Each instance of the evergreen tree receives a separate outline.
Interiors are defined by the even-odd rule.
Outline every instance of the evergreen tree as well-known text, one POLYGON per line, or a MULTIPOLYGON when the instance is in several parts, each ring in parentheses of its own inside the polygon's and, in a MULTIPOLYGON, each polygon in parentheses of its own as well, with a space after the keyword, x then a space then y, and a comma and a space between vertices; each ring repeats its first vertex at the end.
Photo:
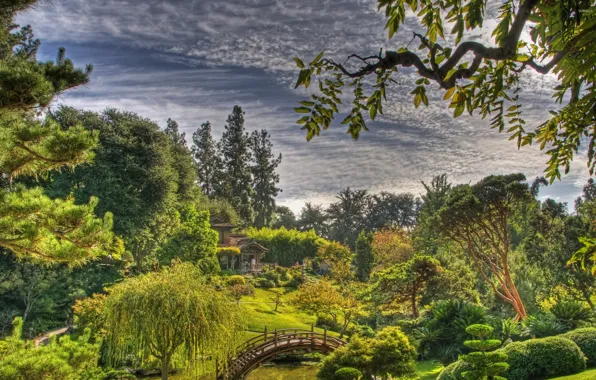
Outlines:
POLYGON ((375 263, 375 259, 372 248, 372 244, 374 235, 370 232, 363 231, 359 235, 356 241, 355 250, 354 263, 356 267, 356 277, 363 282, 367 282, 369 278, 375 263))
POLYGON ((219 147, 223 163, 223 173, 221 185, 222 188, 218 190, 217 195, 222 197, 230 202, 234 207, 245 224, 250 224, 253 220, 253 211, 251 203, 251 199, 253 194, 250 163, 251 161, 250 138, 244 127, 244 113, 240 106, 234 106, 233 112, 229 115, 219 147))
POLYGON ((164 131, 171 144, 173 160, 173 167, 178 177, 177 181, 178 187, 177 192, 179 202, 184 203, 190 202, 197 199, 197 189, 196 184, 197 176, 194 163, 192 159, 192 154, 186 143, 185 137, 185 133, 180 133, 178 123, 172 119, 168 119, 166 128, 164 131))
POLYGON ((325 211, 321 205, 314 205, 310 202, 306 202, 300 213, 299 218, 298 224, 301 231, 305 231, 314 230, 317 235, 322 237, 329 238, 328 217, 325 211))
POLYGON ((94 212, 97 200, 92 197, 88 204, 75 205, 71 199, 49 199, 40 188, 29 188, 14 181, 19 176, 38 177, 53 169, 72 168, 79 164, 89 162, 93 157, 92 149, 97 145, 97 136, 77 125, 63 129, 57 122, 41 117, 55 96, 71 88, 88 83, 92 68, 89 64, 84 70, 75 68, 71 60, 65 58, 64 48, 59 50, 56 62, 37 62, 36 55, 40 42, 34 38, 30 25, 19 29, 13 22, 17 12, 25 10, 36 2, 28 0, 3 1, 0 7, 0 177, 4 178, 4 189, 0 191, 0 246, 7 248, 19 257, 26 257, 42 262, 63 262, 72 265, 78 265, 114 249, 116 240, 111 231, 112 217, 107 212, 103 220, 95 217, 94 212))
POLYGON ((220 171, 222 163, 218 151, 217 144, 213 141, 211 124, 207 122, 201 125, 193 134, 192 138, 193 142, 192 152, 196 165, 197 176, 201 187, 204 194, 209 196, 214 195, 218 186, 221 175, 220 171))
POLYGON ((270 225, 276 209, 275 198, 281 190, 276 185, 279 183, 280 177, 275 171, 282 158, 281 153, 276 159, 272 151, 272 146, 269 133, 265 130, 254 131, 251 136, 251 140, 252 156, 255 164, 251 167, 252 173, 252 187, 254 191, 252 199, 252 204, 255 214, 254 225, 258 228, 270 225))

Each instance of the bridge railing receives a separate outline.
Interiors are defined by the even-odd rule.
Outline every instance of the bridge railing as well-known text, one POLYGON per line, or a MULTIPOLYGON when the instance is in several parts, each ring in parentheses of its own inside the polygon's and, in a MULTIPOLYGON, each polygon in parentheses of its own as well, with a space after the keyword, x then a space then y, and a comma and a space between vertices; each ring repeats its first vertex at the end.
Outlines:
MULTIPOLYGON (((312 326, 310 331, 301 329, 287 329, 275 330, 269 333, 266 328, 263 333, 246 341, 236 349, 235 353, 229 356, 225 368, 221 368, 216 364, 218 374, 230 373, 231 374, 242 367, 244 357, 257 354, 262 354, 266 352, 274 352, 280 348, 295 345, 302 345, 305 341, 308 344, 318 348, 325 347, 333 349, 338 348, 346 343, 342 340, 334 337, 328 336, 326 328, 322 333, 314 332, 314 326, 312 326)), ((218 376, 218 378, 228 378, 218 376)))

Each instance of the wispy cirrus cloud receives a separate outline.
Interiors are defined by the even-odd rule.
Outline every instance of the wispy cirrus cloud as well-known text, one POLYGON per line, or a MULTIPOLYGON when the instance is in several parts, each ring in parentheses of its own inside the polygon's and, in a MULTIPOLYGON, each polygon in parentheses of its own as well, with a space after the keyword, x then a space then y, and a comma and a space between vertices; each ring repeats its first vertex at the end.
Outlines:
MULTIPOLYGON (((389 42, 383 29, 384 16, 376 11, 376 0, 245 0, 133 1, 111 0, 96 2, 81 0, 56 0, 39 6, 20 17, 20 23, 30 23, 44 44, 41 54, 51 59, 57 46, 66 46, 70 56, 80 63, 94 62, 96 68, 90 85, 67 93, 60 101, 77 107, 96 110, 112 107, 126 108, 164 124, 168 117, 176 119, 189 137, 202 122, 210 120, 219 135, 233 105, 238 104, 245 108, 248 129, 266 128, 271 131, 275 148, 285 156, 280 168, 283 191, 278 200, 296 207, 304 201, 330 202, 337 191, 348 186, 379 190, 421 192, 420 180, 428 181, 434 174, 447 173, 454 182, 471 182, 493 173, 523 172, 530 178, 541 174, 547 158, 532 146, 518 151, 512 142, 488 127, 488 122, 477 117, 463 116, 454 120, 442 99, 442 93, 435 89, 429 94, 431 106, 415 110, 409 93, 417 76, 410 70, 400 71, 398 84, 393 86, 385 115, 355 142, 345 132, 344 126, 336 125, 309 143, 305 143, 305 134, 294 123, 296 118, 292 109, 308 92, 292 89, 296 74, 293 56, 310 58, 324 49, 330 56, 344 60, 350 53, 374 54, 381 48, 393 49, 411 43, 412 31, 421 31, 413 18, 409 18, 398 36, 389 42)), ((548 117, 548 109, 553 106, 549 91, 555 78, 529 74, 523 78, 522 98, 528 126, 536 125, 548 117)), ((568 176, 543 192, 568 202, 577 196, 588 175, 580 156, 568 176)), ((490 31, 495 22, 488 20, 476 37, 490 44, 490 31)), ((495 14, 497 3, 491 3, 491 13, 495 14)))

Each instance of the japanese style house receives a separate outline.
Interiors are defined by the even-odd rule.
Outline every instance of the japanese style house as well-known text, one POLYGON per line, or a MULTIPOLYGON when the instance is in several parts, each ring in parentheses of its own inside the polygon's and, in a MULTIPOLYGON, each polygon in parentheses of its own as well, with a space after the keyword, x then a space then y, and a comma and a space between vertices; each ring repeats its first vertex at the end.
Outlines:
POLYGON ((222 269, 231 269, 238 270, 242 272, 256 272, 262 270, 263 265, 262 260, 268 249, 249 238, 245 235, 232 232, 235 227, 233 224, 225 223, 212 224, 212 228, 217 231, 219 235, 218 248, 218 258, 222 269))

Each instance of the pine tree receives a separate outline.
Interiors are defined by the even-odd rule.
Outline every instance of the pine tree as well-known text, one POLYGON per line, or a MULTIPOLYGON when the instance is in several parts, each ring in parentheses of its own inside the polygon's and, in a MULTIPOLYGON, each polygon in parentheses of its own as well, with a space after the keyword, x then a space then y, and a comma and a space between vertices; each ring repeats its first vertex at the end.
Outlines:
POLYGON ((252 181, 250 164, 251 160, 250 142, 250 138, 244 127, 244 113, 240 106, 234 106, 232 114, 229 115, 219 146, 220 153, 222 158, 223 173, 221 187, 216 194, 229 201, 233 206, 246 224, 252 223, 253 217, 253 212, 251 201, 253 190, 251 186, 252 181))
POLYGON ((221 176, 221 168, 222 164, 217 145, 213 139, 211 124, 207 122, 201 125, 193 134, 192 138, 193 142, 192 152, 196 163, 197 176, 201 187, 204 194, 209 196, 214 195, 218 187, 221 176))
POLYGON ((178 189, 177 188, 178 200, 181 204, 191 202, 197 198, 196 182, 197 178, 196 172, 190 149, 188 147, 185 138, 185 133, 181 133, 177 122, 169 118, 166 127, 164 131, 171 143, 173 161, 173 165, 178 177, 177 181, 178 189))
POLYGON ((61 47, 55 62, 37 62, 36 55, 40 42, 35 38, 29 25, 20 29, 13 22, 17 12, 24 10, 36 2, 27 0, 4 1, 0 7, 0 171, 7 188, 0 191, 0 246, 7 248, 19 257, 26 257, 42 262, 61 262, 76 265, 111 251, 118 245, 111 231, 112 221, 111 215, 107 213, 103 220, 95 217, 94 210, 97 200, 93 198, 88 204, 75 205, 72 199, 51 199, 44 194, 42 188, 28 188, 14 181, 19 176, 38 177, 53 169, 72 168, 79 164, 89 162, 93 157, 93 149, 97 144, 97 136, 79 126, 63 128, 53 120, 42 118, 44 112, 55 96, 71 88, 88 83, 92 68, 89 64, 84 70, 75 68, 71 60, 65 58, 65 51, 61 47))
POLYGON ((255 190, 252 198, 252 203, 255 213, 254 225, 258 228, 270 225, 276 209, 275 198, 281 190, 277 185, 281 177, 275 171, 282 158, 281 153, 276 159, 272 151, 272 146, 269 133, 265 130, 259 131, 254 131, 251 135, 251 146, 254 163, 251 169, 253 175, 252 188, 255 190))

